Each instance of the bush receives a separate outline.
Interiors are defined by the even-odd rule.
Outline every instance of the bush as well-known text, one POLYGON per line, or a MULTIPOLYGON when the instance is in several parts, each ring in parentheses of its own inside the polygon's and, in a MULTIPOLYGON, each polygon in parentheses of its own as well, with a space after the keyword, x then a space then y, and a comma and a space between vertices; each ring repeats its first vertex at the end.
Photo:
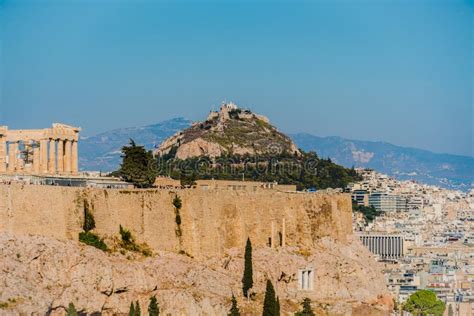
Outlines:
POLYGON ((94 229, 95 227, 95 221, 92 213, 90 212, 88 202, 86 201, 84 201, 84 219, 83 230, 86 232, 88 232, 94 229))
POLYGON ((121 224, 119 227, 119 232, 121 236, 121 240, 122 240, 120 245, 123 249, 135 252, 140 252, 145 256, 147 257, 152 255, 152 251, 150 250, 146 244, 144 244, 141 246, 137 244, 136 243, 131 232, 127 229, 123 228, 121 224))
POLYGON ((66 311, 66 315, 69 316, 77 316, 78 314, 75 307, 73 303, 69 303, 69 305, 66 311))
POLYGON ((131 232, 128 230, 123 228, 121 224, 119 227, 119 232, 121 236, 122 241, 125 243, 133 243, 133 240, 131 232))
POLYGON ((106 251, 108 250, 108 248, 104 241, 95 234, 89 231, 87 232, 83 232, 79 233, 79 241, 87 245, 95 247, 101 250, 106 251))
POLYGON ((182 205, 182 201, 180 197, 176 195, 172 202, 174 206, 177 210, 181 209, 182 205))

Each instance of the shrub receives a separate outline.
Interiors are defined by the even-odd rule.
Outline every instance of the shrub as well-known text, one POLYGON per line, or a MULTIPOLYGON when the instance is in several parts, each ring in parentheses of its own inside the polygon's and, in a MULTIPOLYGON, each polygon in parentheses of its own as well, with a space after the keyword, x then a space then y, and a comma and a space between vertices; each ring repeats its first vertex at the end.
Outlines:
POLYGON ((108 250, 108 248, 104 241, 95 234, 89 231, 90 232, 83 232, 79 233, 79 241, 87 245, 95 247, 101 250, 106 251, 108 250))
POLYGON ((182 205, 182 201, 180 197, 176 195, 172 202, 174 206, 177 210, 181 209, 182 205))
POLYGON ((78 314, 75 307, 73 303, 69 303, 68 307, 66 311, 66 315, 69 316, 77 316, 78 314))
MULTIPOLYGON (((139 252, 143 254, 143 255, 147 257, 152 255, 152 251, 149 249, 148 245, 144 244, 141 246, 136 243, 131 232, 127 229, 120 225, 119 228, 119 232, 121 236, 121 243, 120 245, 123 249, 135 252, 139 252)), ((122 250, 121 253, 123 254, 122 250)))
POLYGON ((88 232, 94 229, 95 227, 95 221, 93 215, 90 211, 89 209, 88 202, 86 201, 84 201, 84 217, 83 230, 86 232, 88 232))
POLYGON ((119 227, 119 232, 121 236, 122 241, 125 243, 132 243, 133 241, 132 235, 130 231, 126 229, 123 228, 121 224, 119 227))

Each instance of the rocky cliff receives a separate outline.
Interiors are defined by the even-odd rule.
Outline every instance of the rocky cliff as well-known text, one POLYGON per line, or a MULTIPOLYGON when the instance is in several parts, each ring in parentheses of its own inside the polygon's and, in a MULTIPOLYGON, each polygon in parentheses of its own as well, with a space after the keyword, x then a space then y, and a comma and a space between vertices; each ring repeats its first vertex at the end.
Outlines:
POLYGON ((391 305, 384 279, 371 255, 351 233, 351 198, 345 194, 305 193, 286 193, 262 189, 252 192, 245 191, 188 189, 175 191, 161 190, 129 190, 95 189, 11 184, 0 186, 0 315, 25 315, 64 314, 64 306, 71 302, 86 313, 125 314, 132 300, 140 300, 143 311, 151 294, 157 296, 164 315, 225 315, 229 307, 231 294, 237 294, 243 315, 257 315, 261 313, 265 281, 268 277, 274 283, 285 313, 292 313, 298 310, 298 304, 305 297, 311 298, 319 315, 387 315, 391 305), (120 224, 130 230, 139 243, 147 243, 153 253, 149 258, 126 251, 105 252, 77 242, 78 234, 83 228, 85 209, 94 215, 96 227, 93 231, 109 243, 118 238, 120 224), (244 247, 247 238, 251 238, 254 249, 254 299, 249 302, 240 297, 244 247), (313 291, 299 290, 299 269, 311 269, 314 273, 313 291), (177 195, 181 198, 179 226, 173 201, 177 195), (273 238, 274 248, 269 245, 269 238, 273 238))
POLYGON ((143 311, 147 309, 149 297, 156 294, 163 315, 225 315, 230 307, 230 298, 233 293, 237 296, 242 315, 261 315, 265 280, 271 278, 281 302, 282 316, 299 310, 299 304, 305 296, 311 298, 317 315, 387 315, 391 304, 382 276, 366 249, 351 237, 346 244, 327 238, 320 239, 308 253, 300 254, 294 246, 278 250, 258 246, 253 253, 255 300, 248 301, 241 296, 241 281, 243 265, 243 248, 231 248, 221 256, 199 262, 186 256, 167 252, 158 252, 155 256, 138 260, 131 260, 119 254, 109 254, 74 241, 60 241, 50 238, 35 236, 22 236, 0 233, 0 315, 64 315, 65 308, 71 301, 82 312, 106 315, 127 315, 131 301, 139 301, 143 311), (297 270, 306 267, 311 267, 315 270, 314 291, 299 291, 297 284, 297 270))
POLYGON ((251 238, 255 246, 266 246, 272 235, 272 226, 276 243, 280 242, 279 234, 283 234, 283 221, 285 221, 286 245, 309 249, 319 237, 330 237, 343 243, 351 232, 351 203, 349 195, 341 194, 284 193, 271 190, 261 190, 254 192, 240 191, 191 189, 174 191, 162 190, 138 190, 90 189, 66 187, 23 185, 0 185, 0 231, 22 234, 32 234, 61 239, 77 239, 84 220, 84 211, 86 207, 93 213, 96 225, 95 232, 102 237, 118 236, 120 224, 130 230, 139 242, 145 242, 154 250, 162 250, 176 252, 184 251, 196 258, 219 256, 227 249, 244 246, 247 238, 251 238), (172 201, 178 195, 182 201, 182 207, 180 211, 180 237, 176 232, 177 227, 175 210, 172 201))
POLYGON ((283 134, 270 124, 269 120, 265 117, 251 112, 251 111, 238 108, 235 104, 230 103, 228 104, 223 104, 219 112, 211 112, 206 121, 193 123, 191 127, 177 133, 163 142, 155 152, 156 154, 161 155, 171 154, 175 157, 183 160, 188 158, 204 156, 209 157, 218 157, 230 154, 247 155, 281 154, 279 153, 299 154, 298 149, 288 136, 283 134))

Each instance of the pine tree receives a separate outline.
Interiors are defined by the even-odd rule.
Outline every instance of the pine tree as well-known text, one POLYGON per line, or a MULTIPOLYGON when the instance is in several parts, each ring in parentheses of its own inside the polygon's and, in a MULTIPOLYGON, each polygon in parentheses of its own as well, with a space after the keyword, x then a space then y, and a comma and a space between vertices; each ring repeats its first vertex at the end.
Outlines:
POLYGON ((312 309, 311 305, 311 301, 309 298, 305 298, 302 303, 303 310, 300 312, 298 312, 294 315, 297 316, 315 316, 315 314, 312 309))
POLYGON ((262 315, 265 316, 275 316, 277 311, 275 292, 274 288, 270 280, 267 280, 266 289, 263 307, 263 311, 262 315))
POLYGON ((242 280, 243 288, 243 295, 248 298, 249 291, 253 286, 253 278, 252 257, 252 247, 250 239, 248 237, 245 249, 245 254, 244 271, 242 280))
POLYGON ((122 161, 119 171, 112 173, 121 177, 126 181, 131 183, 140 188, 144 188, 151 187, 155 180, 157 174, 152 167, 154 162, 153 156, 151 152, 146 150, 143 146, 137 146, 133 140, 130 140, 129 146, 122 147, 122 161))
POLYGON ((150 299, 150 304, 149 302, 148 310, 149 316, 159 316, 160 312, 159 309, 159 305, 155 296, 152 296, 150 299))
POLYGON ((228 316, 240 316, 240 311, 237 304, 237 301, 234 295, 232 293, 232 297, 231 304, 232 302, 231 308, 228 314, 228 316))
POLYGON ((135 307, 133 301, 132 302, 130 306, 129 312, 129 316, 135 316, 135 307))
POLYGON ((75 307, 73 303, 69 303, 68 307, 66 311, 66 315, 69 316, 76 316, 78 315, 75 307))
POLYGON ((140 306, 139 301, 136 301, 135 312, 135 316, 141 316, 141 310, 140 306))

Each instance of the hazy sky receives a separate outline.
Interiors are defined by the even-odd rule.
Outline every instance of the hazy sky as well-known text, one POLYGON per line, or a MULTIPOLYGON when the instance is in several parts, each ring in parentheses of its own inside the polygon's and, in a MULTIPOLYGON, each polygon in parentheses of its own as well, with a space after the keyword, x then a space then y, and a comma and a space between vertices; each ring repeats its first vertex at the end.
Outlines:
POLYGON ((393 1, 148 1, 140 0, 52 1, 0 0, 0 124, 16 128, 48 127, 52 122, 62 122, 82 127, 84 136, 114 128, 150 124, 180 116, 195 120, 204 118, 212 107, 217 108, 222 100, 228 100, 266 115, 284 132, 307 132, 322 136, 334 135, 358 139, 379 140, 441 152, 473 155, 474 1, 427 1, 415 0, 393 1))

